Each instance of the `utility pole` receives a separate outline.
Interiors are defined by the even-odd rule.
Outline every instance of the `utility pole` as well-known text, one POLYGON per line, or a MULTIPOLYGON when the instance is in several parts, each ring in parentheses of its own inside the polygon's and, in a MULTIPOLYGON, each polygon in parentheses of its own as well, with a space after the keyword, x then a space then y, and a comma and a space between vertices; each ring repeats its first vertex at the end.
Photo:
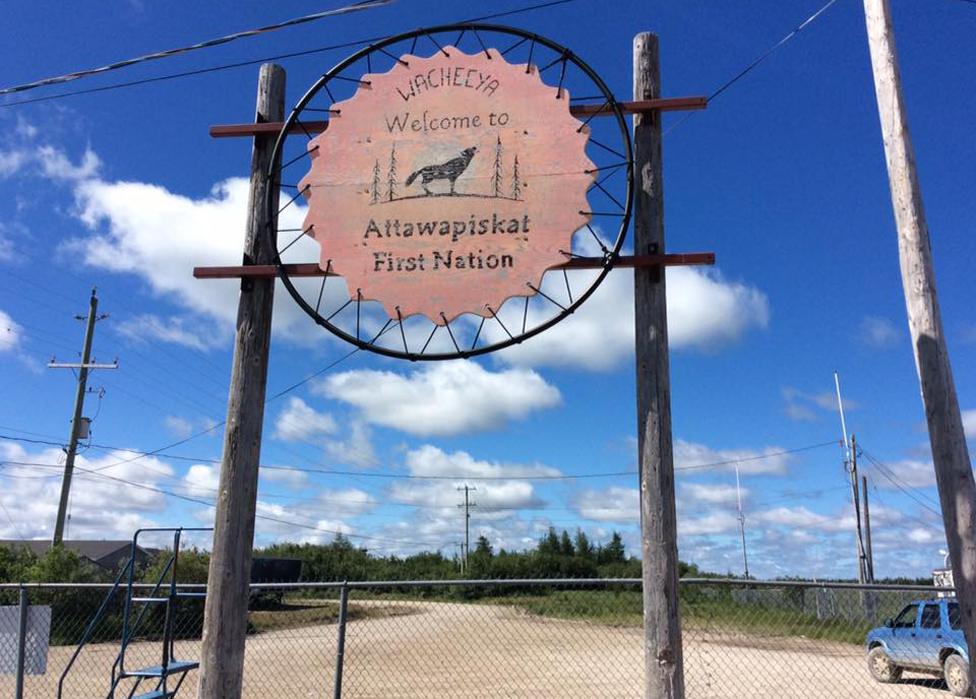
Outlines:
MULTIPOLYGON (((241 699, 242 683, 259 466, 271 332, 274 279, 248 277, 241 282, 233 363, 217 501, 204 617, 198 699, 241 699)), ((273 264, 275 257, 279 184, 268 176, 279 165, 270 161, 277 134, 255 136, 252 153, 248 214, 243 255, 245 265, 273 264), (265 208, 265 196, 270 187, 271 211, 265 208)), ((275 64, 263 64, 260 70, 255 122, 278 122, 284 119, 285 71, 275 64)))
POLYGON ((478 506, 477 504, 469 501, 469 491, 473 491, 477 489, 466 484, 463 486, 459 486, 456 490, 464 492, 464 502, 457 507, 464 509, 464 540, 462 556, 462 575, 467 572, 470 549, 470 539, 469 535, 470 525, 470 508, 478 506))
POLYGON ((862 476, 862 489, 864 520, 864 526, 866 553, 866 562, 867 582, 874 584, 873 553, 871 539, 871 527, 869 506, 868 487, 867 475, 862 476))
POLYGON ((744 574, 746 579, 749 580, 749 574, 747 552, 745 533, 745 519, 742 506, 739 472, 739 466, 737 462, 735 465, 736 486, 738 513, 738 518, 740 525, 740 529, 744 567, 744 574))
POLYGON ((855 519, 856 548, 858 571, 858 582, 863 585, 866 581, 865 574, 865 561, 860 512, 860 499, 858 481, 855 438, 848 439, 844 409, 842 399, 838 373, 834 372, 835 385, 842 430, 844 454, 844 468, 850 478, 852 503, 855 519))
POLYGON ((897 229, 900 267, 913 348, 927 422, 934 467, 941 503, 946 537, 961 614, 961 627, 967 640, 970 661, 971 697, 976 693, 976 488, 943 330, 929 237, 902 91, 890 7, 887 0, 864 0, 867 31, 892 201, 897 229))
POLYGON ((79 320, 86 320, 86 328, 82 353, 80 363, 59 363, 52 359, 47 368, 68 369, 78 369, 75 402, 68 443, 58 509, 52 541, 53 546, 62 545, 72 477, 79 439, 86 438, 90 420, 82 416, 89 372, 94 369, 118 369, 118 360, 111 364, 102 364, 92 363, 91 354, 95 325, 97 321, 107 318, 107 314, 97 315, 98 300, 95 287, 90 295, 88 316, 74 316, 79 320))
MULTIPOLYGON (((636 371, 643 597, 645 699, 683 699, 685 694, 678 589, 678 569, 668 341, 665 276, 662 268, 639 268, 634 269, 635 303, 636 371)), ((634 115, 634 177, 636 183, 634 209, 634 255, 664 254, 663 179, 661 113, 655 111, 634 115)), ((660 97, 660 75, 658 37, 650 32, 635 36, 633 48, 634 100, 648 100, 660 97)))

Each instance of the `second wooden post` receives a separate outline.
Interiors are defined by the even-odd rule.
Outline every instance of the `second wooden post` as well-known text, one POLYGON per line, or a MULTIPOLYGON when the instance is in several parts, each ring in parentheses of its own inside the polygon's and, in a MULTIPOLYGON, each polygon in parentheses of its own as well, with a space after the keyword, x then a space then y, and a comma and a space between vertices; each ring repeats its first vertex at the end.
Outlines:
MULTIPOLYGON (((678 567, 670 395, 669 360, 665 278, 663 268, 636 267, 634 271, 635 295, 637 412, 643 572, 645 699, 684 699, 682 644, 678 604, 678 567)), ((635 255, 664 254, 662 136, 660 111, 634 115, 636 197, 634 213, 634 237, 635 255)), ((634 100, 656 99, 660 94, 660 74, 657 36, 642 32, 634 40, 634 100)))

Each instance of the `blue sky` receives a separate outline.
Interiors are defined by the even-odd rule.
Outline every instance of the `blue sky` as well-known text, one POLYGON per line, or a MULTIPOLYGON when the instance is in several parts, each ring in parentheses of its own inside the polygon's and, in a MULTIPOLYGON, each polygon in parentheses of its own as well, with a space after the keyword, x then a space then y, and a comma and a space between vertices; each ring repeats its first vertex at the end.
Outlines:
MULTIPOLYGON (((802 34, 665 138, 666 234, 670 251, 715 250, 715 270, 671 270, 668 276, 680 556, 713 571, 741 571, 732 467, 685 468, 740 459, 751 572, 758 575, 853 576, 855 569, 849 493, 837 445, 756 458, 839 439, 832 373, 841 372, 850 430, 903 489, 863 458, 871 488, 877 575, 924 575, 942 562, 939 510, 900 285, 895 236, 860 2, 840 0, 802 34)), ((44 368, 51 355, 69 361, 80 349, 88 293, 95 285, 108 319, 99 323, 94 352, 102 362, 119 356, 120 370, 95 373, 87 406, 97 446, 84 449, 78 465, 101 473, 76 475, 70 537, 127 538, 136 526, 205 524, 213 510, 106 476, 206 501, 214 497, 220 428, 150 458, 133 457, 204 431, 224 418, 236 300, 235 281, 193 281, 191 267, 239 261, 250 155, 247 140, 212 140, 209 125, 248 121, 253 113, 257 66, 25 105, 13 101, 373 37, 529 4, 400 0, 389 7, 319 22, 0 101, 0 435, 61 443, 68 433, 73 387, 71 373, 44 368)), ((636 476, 532 479, 635 471, 635 420, 630 275, 619 270, 576 316, 512 353, 459 364, 407 364, 360 353, 267 406, 263 465, 342 471, 344 475, 269 468, 262 472, 257 541, 330 540, 337 529, 381 554, 439 548, 450 555, 462 533, 457 484, 477 486, 471 527, 507 549, 531 545, 547 527, 582 528, 599 541, 618 529, 637 551, 636 476)), ((893 1, 904 83, 931 233, 946 332, 969 438, 976 438, 976 319, 971 306, 976 141, 973 137, 976 7, 959 0, 893 1)), ((621 99, 630 95, 631 37, 644 29, 660 34, 664 95, 709 94, 820 7, 821 3, 578 1, 505 19, 570 46, 597 70, 621 99)), ((5 86, 189 43, 323 9, 312 2, 172 4, 130 1, 63 8, 47 1, 11 7, 0 58, 5 86)), ((0 538, 47 537, 52 529, 59 485, 58 446, 0 440, 0 538)), ((269 396, 328 365, 349 349, 318 329, 279 292, 269 378, 269 396)), ((350 49, 286 60, 289 104, 350 49)), ((668 114, 665 129, 683 118, 668 114)))

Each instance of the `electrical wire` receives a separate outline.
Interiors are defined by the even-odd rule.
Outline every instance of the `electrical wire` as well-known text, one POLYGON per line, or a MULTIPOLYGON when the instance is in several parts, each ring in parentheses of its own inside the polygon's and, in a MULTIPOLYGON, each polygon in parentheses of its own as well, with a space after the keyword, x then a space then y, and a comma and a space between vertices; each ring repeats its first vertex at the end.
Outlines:
POLYGON ((158 60, 227 44, 240 39, 253 37, 262 34, 339 15, 371 9, 390 4, 396 0, 362 0, 356 3, 331 10, 324 11, 251 30, 242 31, 221 37, 178 48, 151 53, 119 61, 96 68, 81 70, 32 82, 0 89, 0 95, 19 93, 50 85, 62 84, 147 62, 158 60))
MULTIPOLYGON (((72 91, 0 104, 0 108, 17 106, 75 96, 131 87, 165 81, 260 64, 271 61, 276 61, 307 56, 345 48, 354 48, 384 40, 389 37, 384 35, 372 37, 299 51, 280 54, 186 71, 81 90, 72 91)), ((574 2, 579 0, 552 0, 550 1, 511 10, 461 20, 461 22, 475 22, 489 20, 574 2)))
MULTIPOLYGON (((415 540, 403 540, 359 534, 352 534, 311 525, 257 513, 255 518, 308 530, 351 538, 379 541, 389 543, 413 545, 441 546, 435 542, 415 540)), ((216 503, 126 479, 102 473, 95 469, 89 469, 75 465, 75 470, 107 480, 118 482, 139 489, 158 493, 170 497, 206 506, 212 508, 216 508, 216 503)), ((31 462, 5 461, 4 464, 19 466, 52 467, 52 464, 43 464, 31 462)))
MULTIPOLYGON (((802 31, 811 24, 837 2, 837 0, 827 0, 829 1, 790 32, 759 56, 733 77, 729 79, 711 93, 706 102, 710 103, 763 63, 784 45, 793 39, 802 31)), ((663 136, 667 135, 686 122, 698 112, 690 111, 679 120, 664 131, 663 136)))
MULTIPOLYGON (((271 465, 261 464, 260 469, 290 471, 328 475, 338 475, 368 478, 418 480, 521 481, 550 481, 604 478, 636 475, 636 471, 599 472, 595 473, 523 476, 508 475, 502 476, 475 476, 470 474, 422 475, 403 473, 353 471, 332 469, 271 465)), ((736 459, 719 461, 675 468, 682 471, 716 467, 739 463, 761 460, 836 445, 836 439, 826 442, 736 459)), ((95 469, 96 472, 100 471, 147 456, 160 456, 170 459, 214 464, 221 463, 219 459, 194 457, 190 456, 161 454, 165 447, 149 452, 144 452, 123 447, 98 444, 93 443, 91 447, 136 454, 132 458, 95 469)), ((54 446, 63 446, 59 442, 0 434, 0 439, 54 446)), ((26 465, 49 466, 51 464, 35 463, 26 465)), ((179 443, 188 441, 191 437, 179 443)))
POLYGON ((862 449, 861 452, 872 464, 877 472, 883 476, 897 488, 920 506, 942 519, 942 512, 931 507, 920 497, 912 492, 912 487, 901 482, 889 467, 862 449))

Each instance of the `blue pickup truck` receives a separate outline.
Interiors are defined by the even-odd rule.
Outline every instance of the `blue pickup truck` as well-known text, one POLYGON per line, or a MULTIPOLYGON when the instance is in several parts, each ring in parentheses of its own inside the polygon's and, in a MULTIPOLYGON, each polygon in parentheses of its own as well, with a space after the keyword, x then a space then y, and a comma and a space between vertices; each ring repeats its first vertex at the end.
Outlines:
POLYGON ((909 604, 893 619, 887 620, 884 626, 871 630, 866 638, 868 670, 877 682, 889 683, 898 682, 904 670, 943 676, 952 694, 959 696, 968 696, 970 684, 967 645, 961 628, 959 604, 953 597, 934 600, 917 600, 909 604))

